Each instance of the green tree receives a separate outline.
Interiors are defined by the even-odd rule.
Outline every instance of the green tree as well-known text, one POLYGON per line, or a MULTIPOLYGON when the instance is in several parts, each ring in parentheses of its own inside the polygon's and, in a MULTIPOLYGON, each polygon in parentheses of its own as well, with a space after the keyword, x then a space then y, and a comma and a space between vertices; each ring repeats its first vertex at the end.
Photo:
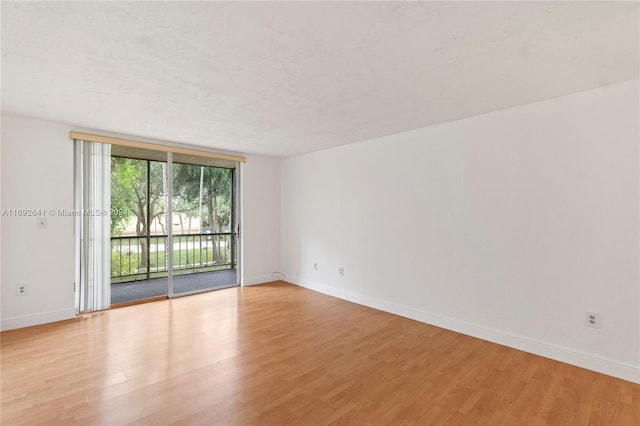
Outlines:
POLYGON ((134 189, 131 183, 138 181, 141 170, 133 165, 128 159, 117 157, 111 157, 111 164, 111 236, 119 236, 125 228, 133 213, 133 207, 135 195, 134 189))
MULTIPOLYGON (((140 253, 140 261, 139 268, 146 269, 148 260, 147 245, 146 237, 150 229, 150 225, 154 219, 160 219, 164 213, 164 163, 150 162, 130 158, 112 157, 111 184, 111 206, 118 212, 128 212, 116 217, 112 216, 112 236, 116 233, 120 234, 132 216, 136 217, 136 235, 140 237, 138 241, 140 253), (147 191, 147 181, 149 181, 149 191, 147 191), (146 178, 149 170, 149 179, 146 178)), ((160 221, 161 227, 165 227, 160 221)))
MULTIPOLYGON (((200 200, 200 194, 201 188, 203 201, 206 207, 206 217, 200 217, 201 224, 205 224, 214 232, 221 233, 223 226, 230 224, 230 215, 232 170, 222 168, 197 166, 184 164, 174 164, 174 197, 178 197, 183 200, 200 200), (202 180, 202 189, 200 184, 202 180)), ((217 243, 214 247, 214 262, 223 263, 220 247, 217 243)))

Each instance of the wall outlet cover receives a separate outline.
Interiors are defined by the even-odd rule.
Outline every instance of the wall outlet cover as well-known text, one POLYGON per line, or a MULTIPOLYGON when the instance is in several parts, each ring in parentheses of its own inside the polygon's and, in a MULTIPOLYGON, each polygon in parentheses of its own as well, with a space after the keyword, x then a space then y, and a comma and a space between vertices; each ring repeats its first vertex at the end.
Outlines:
POLYGON ((27 286, 24 284, 20 284, 16 286, 16 295, 19 296, 26 296, 27 294, 27 286))
POLYGON ((586 312, 585 319, 585 326, 588 327, 592 328, 596 328, 598 329, 602 327, 602 315, 601 313, 591 312, 586 312))

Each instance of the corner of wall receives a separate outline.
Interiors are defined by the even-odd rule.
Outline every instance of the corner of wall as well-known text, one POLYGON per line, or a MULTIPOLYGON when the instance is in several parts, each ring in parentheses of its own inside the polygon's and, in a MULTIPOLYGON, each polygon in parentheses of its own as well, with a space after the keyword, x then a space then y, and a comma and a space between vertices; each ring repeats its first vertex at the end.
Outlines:
POLYGON ((639 248, 640 172, 638 79, 597 89, 290 158, 283 161, 281 183, 281 261, 289 282, 348 300, 634 382, 640 382, 640 327, 639 248), (596 330, 584 326, 585 310, 604 314, 606 326, 596 330), (347 277, 338 276, 338 266, 346 266, 347 277), (402 162, 388 161, 401 152, 402 162))
POLYGON ((241 251, 242 285, 246 286, 273 281, 273 271, 279 271, 281 266, 280 248, 280 172, 281 162, 279 158, 249 155, 241 168, 241 232, 242 240, 241 251))

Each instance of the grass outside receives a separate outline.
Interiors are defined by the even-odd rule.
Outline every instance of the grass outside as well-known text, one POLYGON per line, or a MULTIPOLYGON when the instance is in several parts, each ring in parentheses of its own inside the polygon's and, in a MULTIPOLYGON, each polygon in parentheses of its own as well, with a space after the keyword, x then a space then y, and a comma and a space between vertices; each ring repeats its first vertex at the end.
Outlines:
MULTIPOLYGON (((226 263, 220 264, 214 264, 213 248, 193 249, 179 249, 173 251, 174 267, 174 275, 213 271, 217 270, 230 269, 230 259, 227 254, 229 250, 225 247, 220 247, 220 258, 226 263)), ((146 271, 141 272, 139 268, 141 254, 134 252, 128 252, 124 253, 117 251, 112 251, 111 258, 111 279, 112 283, 135 281, 135 280, 146 279, 146 271)), ((155 251, 150 253, 150 278, 167 277, 166 250, 155 251)))

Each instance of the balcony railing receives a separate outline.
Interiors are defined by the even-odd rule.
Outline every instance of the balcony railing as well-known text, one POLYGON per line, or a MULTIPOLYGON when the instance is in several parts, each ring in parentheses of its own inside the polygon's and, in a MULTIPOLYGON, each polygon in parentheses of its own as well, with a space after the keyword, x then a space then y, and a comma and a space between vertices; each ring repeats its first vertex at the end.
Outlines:
MULTIPOLYGON (((111 277, 112 283, 134 281, 167 276, 167 235, 152 235, 147 237, 143 236, 123 236, 111 238, 111 277)), ((204 233, 200 234, 173 234, 173 271, 174 275, 235 268, 235 246, 232 233, 204 233)))

